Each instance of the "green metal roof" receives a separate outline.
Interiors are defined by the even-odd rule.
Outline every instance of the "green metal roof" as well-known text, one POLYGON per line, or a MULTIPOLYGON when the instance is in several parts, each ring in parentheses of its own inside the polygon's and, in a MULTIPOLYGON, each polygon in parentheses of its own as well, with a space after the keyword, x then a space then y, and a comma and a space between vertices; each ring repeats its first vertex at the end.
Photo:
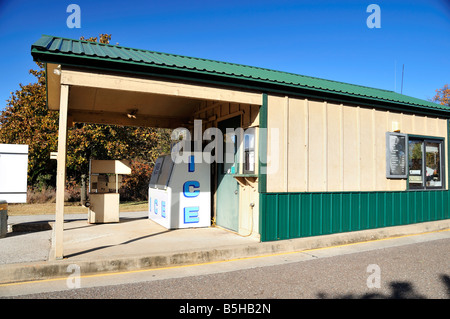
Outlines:
POLYGON ((375 100, 421 108, 439 110, 445 112, 450 111, 450 107, 404 95, 391 91, 306 76, 256 67, 171 54, 86 41, 44 35, 31 46, 31 53, 36 61, 84 66, 89 62, 103 62, 107 62, 117 66, 121 63, 121 68, 135 66, 143 66, 181 71, 193 74, 204 74, 224 78, 245 80, 249 81, 248 86, 257 86, 262 83, 279 85, 292 88, 299 88, 311 91, 356 97, 371 100, 375 100))

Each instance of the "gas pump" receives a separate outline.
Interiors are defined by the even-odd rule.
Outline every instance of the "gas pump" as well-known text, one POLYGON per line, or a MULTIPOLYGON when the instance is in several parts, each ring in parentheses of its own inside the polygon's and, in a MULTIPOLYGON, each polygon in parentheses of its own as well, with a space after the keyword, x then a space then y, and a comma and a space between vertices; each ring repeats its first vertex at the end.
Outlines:
POLYGON ((131 163, 127 160, 90 160, 89 179, 89 202, 85 204, 89 208, 88 213, 88 223, 106 223, 119 222, 119 203, 120 201, 119 190, 122 180, 122 175, 127 175, 131 174, 131 163))

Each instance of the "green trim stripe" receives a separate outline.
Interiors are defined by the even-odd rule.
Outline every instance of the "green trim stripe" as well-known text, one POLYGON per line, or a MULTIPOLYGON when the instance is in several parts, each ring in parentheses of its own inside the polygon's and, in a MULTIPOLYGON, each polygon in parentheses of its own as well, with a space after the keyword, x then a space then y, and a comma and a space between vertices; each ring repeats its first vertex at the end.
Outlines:
POLYGON ((262 93, 262 103, 259 110, 259 143, 258 160, 259 168, 258 170, 259 174, 258 182, 259 192, 262 193, 266 192, 266 183, 267 177, 266 173, 267 165, 267 119, 268 97, 266 93, 262 93))
POLYGON ((262 93, 262 102, 259 111, 259 139, 258 162, 258 179, 259 205, 259 229, 262 229, 263 226, 266 207, 260 203, 262 203, 262 193, 266 193, 266 188, 267 176, 265 172, 267 167, 267 119, 268 97, 267 93, 262 93))
POLYGON ((447 150, 448 154, 445 154, 445 151, 444 154, 447 155, 447 164, 448 162, 447 169, 447 180, 446 178, 447 183, 450 183, 450 120, 447 120, 447 150))

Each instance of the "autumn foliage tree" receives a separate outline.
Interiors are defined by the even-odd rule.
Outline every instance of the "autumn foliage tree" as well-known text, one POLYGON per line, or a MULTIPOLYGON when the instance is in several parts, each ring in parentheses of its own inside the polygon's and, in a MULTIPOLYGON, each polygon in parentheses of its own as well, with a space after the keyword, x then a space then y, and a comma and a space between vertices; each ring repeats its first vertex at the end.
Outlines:
MULTIPOLYGON (((89 159, 132 159, 132 175, 124 178, 124 185, 125 191, 121 192, 124 200, 145 200, 148 182, 157 154, 168 152, 170 143, 170 131, 164 129, 76 123, 74 127, 68 129, 67 176, 71 184, 80 184, 82 174, 87 175, 89 171, 89 159)), ((26 85, 20 84, 20 89, 12 93, 4 111, 0 113, 0 143, 21 144, 29 144, 28 185, 39 188, 46 187, 54 187, 56 180, 56 161, 49 158, 51 152, 57 150, 58 112, 50 111, 46 105, 46 97, 45 70, 43 64, 37 62, 38 70, 29 70, 37 78, 37 82, 26 85)), ((99 38, 101 43, 109 43, 111 35, 101 34, 99 38)), ((98 37, 93 37, 83 40, 92 41, 98 41, 98 37)))
POLYGON ((20 89, 12 93, 11 97, 7 102, 7 106, 4 111, 0 114, 0 143, 21 144, 29 144, 28 178, 28 183, 32 185, 50 183, 52 179, 54 180, 56 165, 55 161, 49 161, 50 152, 56 150, 57 140, 58 120, 58 113, 49 111, 46 106, 45 72, 42 64, 38 63, 39 70, 30 70, 29 72, 37 78, 37 82, 32 84, 24 85, 20 84, 20 89))
POLYGON ((445 84, 443 88, 439 89, 436 90, 436 95, 434 96, 433 101, 436 102, 440 103, 441 105, 445 105, 450 106, 450 89, 448 85, 449 84, 445 84))

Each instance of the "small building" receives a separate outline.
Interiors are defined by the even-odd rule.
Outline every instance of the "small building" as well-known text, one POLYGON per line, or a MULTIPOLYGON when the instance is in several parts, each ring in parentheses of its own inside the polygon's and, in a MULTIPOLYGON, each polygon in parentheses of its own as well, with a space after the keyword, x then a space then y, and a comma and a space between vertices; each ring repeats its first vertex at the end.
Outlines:
POLYGON ((67 126, 77 122, 172 128, 184 127, 193 130, 195 120, 201 120, 201 137, 210 128, 243 128, 245 135, 235 149, 235 163, 213 163, 211 168, 212 218, 216 225, 230 229, 242 235, 258 236, 262 242, 424 222, 449 218, 448 161, 450 107, 441 105, 389 91, 249 66, 43 35, 30 48, 35 61, 46 63, 48 108, 60 112, 58 148, 56 223, 56 256, 62 257, 63 189, 65 179, 67 126))

